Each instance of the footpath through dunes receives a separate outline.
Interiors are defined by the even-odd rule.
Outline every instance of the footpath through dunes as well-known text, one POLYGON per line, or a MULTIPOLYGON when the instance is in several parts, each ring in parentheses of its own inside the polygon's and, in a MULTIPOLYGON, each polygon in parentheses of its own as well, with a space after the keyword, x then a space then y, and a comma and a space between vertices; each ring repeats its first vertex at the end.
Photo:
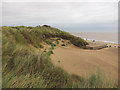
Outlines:
POLYGON ((118 77, 118 48, 106 48, 98 50, 89 50, 81 49, 73 45, 70 45, 65 47, 61 46, 56 46, 54 50, 54 54, 51 56, 53 64, 54 63, 56 63, 54 64, 63 68, 63 69, 72 74, 76 74, 81 76, 86 74, 87 75, 91 75, 92 73, 97 71, 97 68, 99 68, 101 72, 105 74, 107 76, 113 77, 113 78, 117 79, 118 77))

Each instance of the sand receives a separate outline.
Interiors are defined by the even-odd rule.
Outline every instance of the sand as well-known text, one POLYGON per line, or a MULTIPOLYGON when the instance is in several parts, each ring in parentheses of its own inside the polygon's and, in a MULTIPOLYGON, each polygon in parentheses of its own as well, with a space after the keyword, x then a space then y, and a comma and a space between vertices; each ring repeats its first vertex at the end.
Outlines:
POLYGON ((88 76, 92 74, 92 72, 96 72, 98 68, 99 68, 101 72, 107 76, 113 77, 113 78, 117 79, 118 77, 118 48, 112 47, 110 47, 98 50, 89 50, 81 49, 73 45, 68 45, 70 46, 56 46, 54 50, 53 49, 54 53, 51 57, 52 57, 52 61, 55 65, 59 66, 69 73, 72 74, 81 75, 79 76, 87 75, 88 75, 88 76))

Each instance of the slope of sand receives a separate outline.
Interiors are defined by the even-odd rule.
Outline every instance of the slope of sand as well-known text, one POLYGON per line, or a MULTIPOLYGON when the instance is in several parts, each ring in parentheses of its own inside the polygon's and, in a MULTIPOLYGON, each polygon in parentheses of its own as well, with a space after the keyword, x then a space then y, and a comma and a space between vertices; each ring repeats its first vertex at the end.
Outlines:
POLYGON ((118 78, 118 48, 113 48, 113 47, 101 49, 102 50, 89 50, 81 49, 73 45, 68 45, 70 46, 56 46, 54 50, 53 49, 54 53, 51 57, 52 57, 52 62, 56 65, 61 67, 69 73, 72 74, 76 74, 81 76, 87 74, 87 75, 91 75, 92 72, 96 72, 98 67, 99 69, 100 67, 100 71, 101 71, 107 75, 111 76, 115 78, 118 78))

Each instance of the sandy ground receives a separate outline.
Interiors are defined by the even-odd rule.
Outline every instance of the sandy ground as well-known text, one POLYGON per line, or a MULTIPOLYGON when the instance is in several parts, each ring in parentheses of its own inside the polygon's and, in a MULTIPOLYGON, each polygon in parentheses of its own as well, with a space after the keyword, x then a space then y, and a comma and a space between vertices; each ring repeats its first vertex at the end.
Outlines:
POLYGON ((52 60, 54 64, 61 67, 66 71, 71 74, 76 74, 81 76, 84 75, 91 75, 92 72, 96 72, 99 67, 100 69, 100 71, 106 75, 109 76, 111 76, 116 79, 118 78, 118 48, 112 47, 102 49, 98 50, 89 50, 81 49, 73 45, 68 45, 70 46, 56 46, 54 50, 53 49, 54 53, 51 57, 52 57, 52 60))

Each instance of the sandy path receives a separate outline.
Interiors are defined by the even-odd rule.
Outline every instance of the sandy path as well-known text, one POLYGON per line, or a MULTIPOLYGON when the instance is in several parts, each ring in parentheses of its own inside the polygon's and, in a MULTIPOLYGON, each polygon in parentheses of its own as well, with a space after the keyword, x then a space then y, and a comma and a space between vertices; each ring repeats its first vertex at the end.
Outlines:
POLYGON ((54 55, 50 56, 52 57, 52 61, 57 65, 61 67, 68 72, 72 74, 83 75, 88 74, 89 76, 92 72, 96 72, 98 67, 100 68, 100 70, 108 75, 110 75, 114 77, 115 78, 119 77, 118 76, 118 49, 116 48, 107 48, 99 50, 87 50, 81 49, 72 45, 66 47, 58 46, 54 49, 54 55))

